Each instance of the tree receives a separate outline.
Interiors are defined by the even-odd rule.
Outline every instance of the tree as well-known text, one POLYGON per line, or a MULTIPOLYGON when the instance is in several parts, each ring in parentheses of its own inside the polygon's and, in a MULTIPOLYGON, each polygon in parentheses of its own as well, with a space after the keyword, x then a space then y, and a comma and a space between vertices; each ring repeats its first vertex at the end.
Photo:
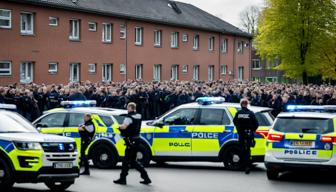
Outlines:
POLYGON ((249 6, 245 8, 240 14, 241 26, 242 24, 243 30, 245 30, 247 32, 253 34, 251 35, 255 35, 257 31, 258 18, 260 13, 260 8, 256 6, 249 6))
POLYGON ((336 8, 335 1, 331 0, 266 0, 266 6, 262 11, 259 19, 258 32, 256 40, 256 46, 261 57, 269 59, 281 59, 281 64, 276 68, 284 71, 287 77, 292 78, 301 79, 304 84, 308 84, 308 77, 312 76, 321 75, 325 78, 329 78, 336 79, 335 47, 336 21, 336 8))

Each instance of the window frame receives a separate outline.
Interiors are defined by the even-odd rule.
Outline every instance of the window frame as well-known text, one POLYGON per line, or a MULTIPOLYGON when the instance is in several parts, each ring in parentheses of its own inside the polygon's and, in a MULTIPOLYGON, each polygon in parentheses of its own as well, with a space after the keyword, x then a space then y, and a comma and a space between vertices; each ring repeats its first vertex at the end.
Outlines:
POLYGON ((144 32, 143 27, 137 27, 139 26, 135 27, 135 45, 140 46, 144 45, 143 44, 143 34, 144 32))
POLYGON ((80 69, 81 71, 80 63, 70 63, 70 67, 69 65, 70 69, 70 82, 75 83, 80 82, 80 69), (77 68, 77 78, 79 78, 75 80, 73 77, 74 77, 73 72, 73 66, 77 66, 78 70, 77 68))
POLYGON ((177 64, 175 64, 171 66, 171 80, 176 81, 180 80, 179 79, 179 65, 177 64))
POLYGON ((80 32, 81 31, 80 28, 81 28, 80 24, 80 20, 78 19, 70 19, 70 29, 69 40, 74 41, 79 41, 80 39, 80 35, 81 37, 80 32), (73 30, 77 27, 77 31, 73 30))
POLYGON ((182 37, 182 42, 187 43, 188 41, 188 34, 186 33, 184 33, 182 37))
POLYGON ((252 69, 255 70, 261 70, 262 68, 261 67, 261 63, 260 59, 252 59, 252 69), (255 67, 255 62, 258 61, 259 65, 259 67, 255 67))
POLYGON ((126 73, 126 64, 120 64, 119 69, 119 73, 123 75, 127 74, 126 73))
POLYGON ((54 75, 57 74, 58 70, 58 62, 49 62, 48 65, 48 74, 54 75), (51 70, 50 67, 51 65, 55 65, 56 66, 54 70, 51 70))
POLYGON ((162 64, 154 64, 153 67, 153 80, 156 81, 161 81, 162 71, 162 64))
POLYGON ((237 44, 237 53, 243 54, 244 45, 244 41, 238 41, 237 44))
POLYGON ((103 26, 102 29, 102 42, 105 43, 112 43, 112 38, 113 24, 111 23, 103 23, 102 26, 103 26))
POLYGON ((125 24, 121 24, 120 27, 120 31, 119 29, 120 35, 119 33, 120 39, 126 39, 127 35, 127 28, 125 24))
POLYGON ((200 35, 199 34, 195 34, 193 40, 193 50, 195 50, 196 51, 200 49, 200 35))
POLYGON ((97 70, 97 64, 93 63, 89 63, 91 64, 88 64, 88 73, 91 74, 96 74, 97 70), (90 69, 90 66, 94 66, 94 71, 90 69))
POLYGON ((143 78, 143 64, 136 64, 135 67, 135 79, 138 80, 142 80, 143 78), (139 71, 137 70, 140 69, 139 71))
MULTIPOLYGON (((21 12, 20 15, 20 31, 21 35, 34 35, 34 13, 32 12, 21 12), (28 22, 27 14, 28 15, 32 16, 30 18, 31 30, 25 29, 23 29, 23 28, 24 17, 25 15, 27 20, 25 22, 29 23, 28 22)), ((28 28, 30 27, 25 26, 28 28)))
POLYGON ((88 22, 88 30, 91 32, 96 32, 97 30, 97 22, 88 22), (90 28, 90 25, 93 25, 94 27, 95 28, 90 28))
POLYGON ((171 35, 171 48, 175 49, 179 48, 179 32, 172 32, 171 35))
POLYGON ((162 30, 155 30, 154 33, 154 47, 161 47, 162 45, 162 30))
POLYGON ((30 61, 25 61, 20 63, 20 83, 24 84, 28 84, 33 82, 34 76, 34 62, 30 61), (24 70, 25 75, 25 79, 22 79, 23 67, 23 65, 27 65, 25 67, 25 72, 24 70), (31 78, 28 82, 27 79, 28 81, 27 77, 30 76, 31 78), (28 72, 30 71, 30 73, 28 72), (30 67, 30 70, 29 69, 30 67))
POLYGON ((113 69, 113 64, 103 64, 102 69, 102 81, 105 82, 110 82, 112 81, 113 69), (106 78, 106 77, 109 72, 110 74, 108 75, 109 77, 110 78, 106 78))
POLYGON ((4 16, 0 16, 0 20, 5 20, 9 21, 9 26, 6 26, 0 25, 0 29, 11 29, 12 27, 12 10, 8 9, 0 9, 0 11, 7 11, 9 12, 9 16, 8 17, 4 16))
POLYGON ((187 74, 188 72, 188 68, 189 68, 187 64, 184 64, 182 67, 182 72, 183 74, 187 74))
POLYGON ((49 16, 48 21, 49 26, 56 27, 59 25, 59 18, 57 17, 49 16), (56 22, 55 24, 53 23, 49 23, 53 20, 57 21, 56 22))
POLYGON ((221 52, 224 53, 228 53, 228 39, 226 38, 222 38, 221 48, 221 52))
POLYGON ((215 70, 215 66, 213 65, 208 65, 208 81, 214 81, 215 70))
POLYGON ((227 75, 228 66, 224 64, 222 64, 221 67, 221 75, 227 75))
POLYGON ((0 70, 1 72, 8 71, 8 73, 0 73, 0 77, 2 77, 11 76, 12 74, 12 62, 10 61, 0 61, 0 63, 8 64, 9 66, 9 68, 7 69, 0 68, 0 70))
POLYGON ((200 73, 199 75, 200 71, 200 65, 193 65, 193 78, 192 76, 194 82, 195 81, 199 81, 200 77, 200 73), (197 73, 197 78, 195 78, 196 76, 196 71, 197 73))
POLYGON ((213 36, 209 37, 208 42, 208 51, 212 52, 215 51, 215 38, 216 37, 213 36))

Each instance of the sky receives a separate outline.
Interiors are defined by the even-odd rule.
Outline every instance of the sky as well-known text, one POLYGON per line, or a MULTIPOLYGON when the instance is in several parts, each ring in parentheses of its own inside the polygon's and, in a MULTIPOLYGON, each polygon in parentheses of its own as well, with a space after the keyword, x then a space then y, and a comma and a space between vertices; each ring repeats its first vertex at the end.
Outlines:
POLYGON ((189 3, 194 5, 218 17, 236 26, 241 28, 241 25, 239 15, 242 10, 246 7, 252 5, 262 6, 264 1, 265 0, 177 0, 177 1, 189 3))

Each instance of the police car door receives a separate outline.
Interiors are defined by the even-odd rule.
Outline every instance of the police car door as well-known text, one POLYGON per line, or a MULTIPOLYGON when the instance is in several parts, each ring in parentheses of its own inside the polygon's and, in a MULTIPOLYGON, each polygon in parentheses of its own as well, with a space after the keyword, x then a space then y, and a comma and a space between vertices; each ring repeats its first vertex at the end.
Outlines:
POLYGON ((155 128, 155 132, 153 142, 153 147, 155 156, 184 156, 186 157, 191 156, 191 151, 192 145, 191 140, 191 136, 193 128, 199 109, 197 108, 180 108, 167 115, 161 119, 163 125, 162 128, 158 127, 155 128))
POLYGON ((41 132, 43 133, 52 134, 63 135, 65 122, 66 116, 67 116, 66 113, 51 113, 42 117, 34 123, 35 127, 41 132))
POLYGON ((199 157, 218 157, 219 152, 221 147, 229 138, 233 133, 233 125, 231 125, 231 120, 225 109, 207 108, 201 108, 200 111, 199 121, 197 125, 195 125, 192 134, 192 156, 199 157))
POLYGON ((64 136, 74 138, 76 142, 79 152, 80 150, 80 146, 81 142, 80 135, 78 129, 79 126, 84 124, 84 114, 82 113, 69 113, 66 119, 66 121, 64 129, 64 136))

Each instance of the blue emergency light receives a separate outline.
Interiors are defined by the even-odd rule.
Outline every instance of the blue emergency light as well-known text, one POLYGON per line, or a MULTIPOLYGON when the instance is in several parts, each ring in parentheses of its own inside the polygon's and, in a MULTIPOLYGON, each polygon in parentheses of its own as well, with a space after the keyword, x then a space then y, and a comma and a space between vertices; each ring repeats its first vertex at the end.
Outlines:
POLYGON ((68 108, 83 107, 95 107, 97 103, 95 100, 86 100, 84 101, 63 101, 61 102, 61 106, 65 107, 63 108, 68 108))
POLYGON ((287 111, 292 112, 334 112, 335 114, 336 110, 336 106, 326 105, 317 106, 313 105, 289 105, 286 107, 287 111))
POLYGON ((225 102, 225 98, 221 97, 201 97, 197 99, 196 98, 196 102, 201 105, 219 104, 223 103, 225 102))

